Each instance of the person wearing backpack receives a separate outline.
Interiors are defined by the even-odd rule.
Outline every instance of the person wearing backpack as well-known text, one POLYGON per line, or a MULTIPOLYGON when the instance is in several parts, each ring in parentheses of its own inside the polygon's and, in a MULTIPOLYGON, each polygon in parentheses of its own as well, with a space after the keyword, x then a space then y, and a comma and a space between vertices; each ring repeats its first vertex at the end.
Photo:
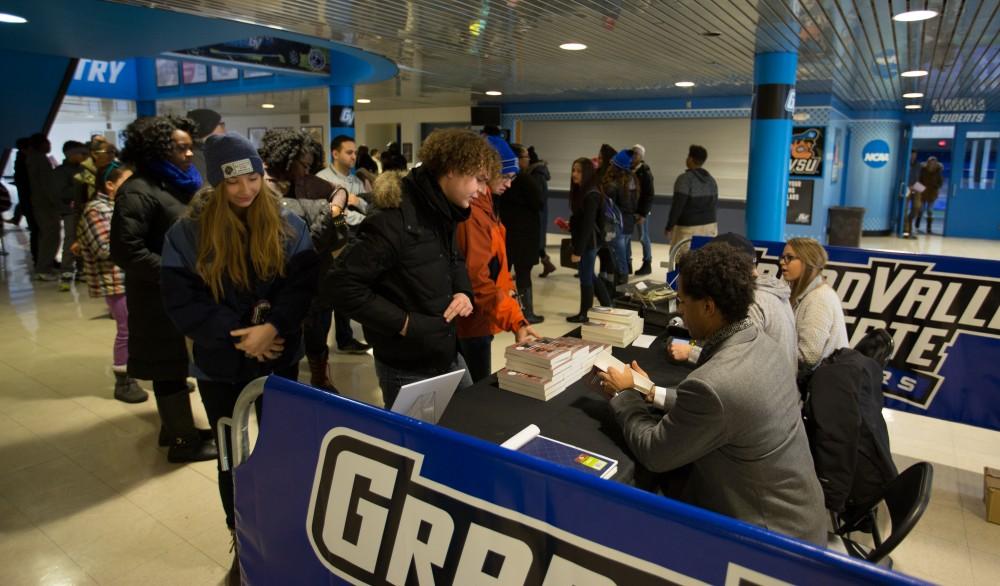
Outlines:
POLYGON ((590 159, 583 157, 575 160, 572 164, 570 198, 571 208, 570 229, 573 247, 572 262, 579 262, 580 296, 580 309, 578 314, 567 317, 569 323, 584 323, 588 322, 587 313, 593 304, 595 292, 601 305, 610 306, 611 298, 603 282, 595 273, 595 263, 600 245, 604 243, 607 223, 603 211, 608 200, 596 187, 597 173, 590 159))
POLYGON ((614 156, 608 169, 601 182, 601 190, 606 198, 605 208, 609 203, 617 209, 605 211, 608 217, 616 215, 615 221, 616 233, 611 248, 616 266, 616 284, 627 282, 628 275, 632 273, 631 262, 631 239, 635 226, 638 201, 638 183, 631 169, 633 155, 631 149, 623 149, 614 156))

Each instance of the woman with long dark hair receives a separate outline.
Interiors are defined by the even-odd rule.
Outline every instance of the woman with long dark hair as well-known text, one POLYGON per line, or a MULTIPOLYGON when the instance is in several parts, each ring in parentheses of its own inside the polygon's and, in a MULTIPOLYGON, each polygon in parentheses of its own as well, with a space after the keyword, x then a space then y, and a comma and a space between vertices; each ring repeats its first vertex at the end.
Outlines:
POLYGON ((566 318, 568 322, 575 323, 586 323, 588 311, 593 304, 595 292, 601 304, 607 306, 611 305, 611 298, 604 284, 595 273, 595 264, 598 252, 603 243, 604 221, 602 210, 604 203, 604 196, 597 187, 597 173, 590 159, 581 157, 575 160, 572 165, 570 194, 571 210, 570 228, 573 246, 572 260, 579 263, 580 297, 580 309, 578 314, 566 318))
POLYGON ((184 337, 175 327, 163 309, 160 280, 161 257, 165 233, 185 211, 188 203, 202 184, 202 178, 192 163, 194 122, 186 118, 168 115, 137 119, 125 129, 125 147, 121 154, 122 161, 135 169, 135 173, 118 191, 112 220, 110 249, 112 260, 125 271, 126 300, 128 315, 128 376, 151 381, 161 422, 159 445, 169 445, 167 457, 170 462, 204 461, 217 458, 212 431, 197 429, 194 424, 186 378, 189 373, 189 359, 184 337))
MULTIPOLYGON (((302 322, 317 287, 316 258, 305 222, 282 207, 263 181, 264 165, 252 144, 236 133, 209 136, 204 146, 209 187, 199 192, 186 215, 168 231, 162 257, 163 305, 180 332, 193 340, 194 364, 204 406, 213 430, 222 417, 231 417, 238 395, 251 380, 273 373, 296 381, 302 352, 302 322)), ((232 473, 218 469, 219 490, 229 529, 235 528, 232 473)), ((239 573, 237 556, 230 571, 231 575, 239 573)))

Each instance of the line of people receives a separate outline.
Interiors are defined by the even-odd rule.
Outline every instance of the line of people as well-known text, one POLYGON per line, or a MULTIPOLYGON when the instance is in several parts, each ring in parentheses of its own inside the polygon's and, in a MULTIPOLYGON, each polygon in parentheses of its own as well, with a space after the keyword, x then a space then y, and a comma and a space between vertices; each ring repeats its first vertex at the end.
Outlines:
MULTIPOLYGON (((116 397, 131 401, 144 392, 129 377, 150 380, 162 424, 160 440, 172 462, 216 459, 218 437, 194 426, 187 376, 194 374, 213 431, 220 418, 230 416, 240 390, 254 378, 273 373, 296 381, 301 358, 308 358, 312 385, 335 392, 328 370, 331 311, 346 324, 344 338, 336 324, 338 348, 370 345, 385 407, 390 408, 403 385, 455 370, 466 370, 460 389, 491 374, 491 342, 498 333, 511 332, 518 342, 536 337, 530 272, 543 258, 542 221, 545 199, 527 148, 462 129, 436 130, 424 141, 413 170, 385 170, 376 176, 366 169, 351 172, 358 159, 354 140, 336 136, 331 146, 332 166, 326 167, 324 148, 303 131, 268 131, 258 151, 243 137, 215 125, 210 132, 189 118, 166 115, 139 119, 128 126, 121 158, 93 168, 94 197, 82 209, 80 248, 92 293, 105 297, 119 328, 115 343, 116 397), (367 345, 352 338, 349 319, 362 325, 367 345)), ((782 275, 791 287, 755 273, 753 245, 740 236, 724 235, 715 243, 682 256, 679 297, 685 322, 699 343, 697 350, 670 347, 673 358, 692 360, 699 367, 675 389, 648 396, 632 394, 629 371, 611 373, 604 385, 632 451, 650 470, 668 470, 692 463, 696 472, 687 501, 817 543, 825 526, 820 489, 801 420, 796 379, 848 344, 843 314, 835 292, 824 282, 825 250, 813 240, 791 239, 781 258, 782 275), (660 419, 650 413, 646 402, 667 411, 660 419)), ((573 162, 570 229, 580 269, 581 307, 575 321, 583 321, 595 295, 610 305, 610 291, 594 271, 601 250, 613 252, 615 267, 627 266, 632 227, 646 224, 640 190, 652 198, 652 176, 640 145, 608 156, 603 169, 584 157, 573 162)), ((716 194, 703 147, 691 146, 686 172, 678 178, 668 228, 675 235, 714 232, 716 194)), ((228 527, 234 528, 232 475, 219 469, 219 488, 228 527)), ((237 557, 230 576, 238 576, 237 557)))

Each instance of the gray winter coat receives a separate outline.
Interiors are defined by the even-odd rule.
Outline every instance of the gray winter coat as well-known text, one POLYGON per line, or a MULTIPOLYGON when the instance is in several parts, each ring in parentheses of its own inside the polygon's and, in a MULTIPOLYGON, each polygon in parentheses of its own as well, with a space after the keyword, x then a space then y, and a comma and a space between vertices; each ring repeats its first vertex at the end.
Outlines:
POLYGON ((708 358, 678 385, 676 400, 661 419, 652 413, 639 392, 621 392, 609 402, 631 451, 644 466, 654 472, 668 471, 692 464, 691 476, 685 486, 683 499, 691 504, 819 545, 826 545, 826 514, 823 494, 815 471, 800 413, 799 396, 793 371, 785 365, 786 357, 773 340, 753 325, 720 342, 708 358))

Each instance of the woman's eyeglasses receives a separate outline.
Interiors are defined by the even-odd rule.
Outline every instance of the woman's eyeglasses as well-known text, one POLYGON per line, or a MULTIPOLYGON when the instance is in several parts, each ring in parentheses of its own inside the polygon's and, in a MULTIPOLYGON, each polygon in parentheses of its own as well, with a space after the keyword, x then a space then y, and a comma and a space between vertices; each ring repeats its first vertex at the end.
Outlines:
POLYGON ((799 257, 789 254, 784 254, 779 257, 779 261, 784 263, 787 264, 791 263, 792 261, 798 259, 799 257))

